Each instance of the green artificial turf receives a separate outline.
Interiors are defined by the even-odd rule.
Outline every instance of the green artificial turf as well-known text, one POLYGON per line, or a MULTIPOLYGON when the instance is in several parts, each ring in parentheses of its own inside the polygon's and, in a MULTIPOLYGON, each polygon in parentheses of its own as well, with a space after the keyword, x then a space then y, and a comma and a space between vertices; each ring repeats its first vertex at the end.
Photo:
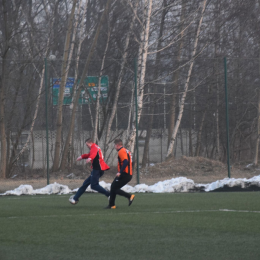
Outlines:
POLYGON ((0 260, 23 260, 76 259, 138 259, 186 259, 211 259, 231 260, 260 259, 260 192, 225 192, 221 193, 194 193, 172 194, 137 194, 132 206, 128 208, 128 202, 125 198, 117 197, 117 210, 104 210, 108 203, 105 196, 98 194, 84 194, 77 205, 73 206, 68 201, 70 195, 32 196, 14 197, 16 196, 0 197, 0 260), (219 209, 228 209, 236 211, 219 211, 219 209), (245 211, 259 211, 257 212, 243 212, 245 211))

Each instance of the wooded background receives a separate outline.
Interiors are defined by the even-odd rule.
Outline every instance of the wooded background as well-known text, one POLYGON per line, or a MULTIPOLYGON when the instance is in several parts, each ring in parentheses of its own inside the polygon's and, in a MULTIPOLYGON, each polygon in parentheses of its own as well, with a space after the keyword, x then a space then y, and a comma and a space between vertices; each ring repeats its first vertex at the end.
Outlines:
POLYGON ((224 77, 224 57, 227 57, 227 68, 229 99, 230 152, 231 162, 250 161, 257 166, 260 125, 260 96, 259 92, 260 60, 260 0, 145 0, 141 1, 119 0, 0 0, 0 97, 1 177, 8 178, 17 171, 41 171, 46 168, 46 123, 45 82, 48 89, 48 124, 51 168, 53 172, 75 168, 75 158, 84 152, 84 140, 91 135, 102 149, 106 160, 113 164, 116 156, 112 151, 114 138, 123 138, 126 147, 134 153, 135 147, 136 121, 138 119, 141 151, 140 161, 143 168, 153 162, 160 162, 170 156, 201 156, 225 162, 227 149, 224 77), (89 91, 84 82, 87 76, 108 76, 109 80, 108 96, 106 100, 100 99, 100 84, 98 84, 97 100, 81 105, 77 104, 82 90, 89 91), (75 78, 71 105, 63 105, 65 87, 68 76, 75 78), (52 78, 61 78, 58 104, 53 105, 52 78), (135 100, 134 95, 135 77, 137 81, 138 117, 135 117, 135 100))

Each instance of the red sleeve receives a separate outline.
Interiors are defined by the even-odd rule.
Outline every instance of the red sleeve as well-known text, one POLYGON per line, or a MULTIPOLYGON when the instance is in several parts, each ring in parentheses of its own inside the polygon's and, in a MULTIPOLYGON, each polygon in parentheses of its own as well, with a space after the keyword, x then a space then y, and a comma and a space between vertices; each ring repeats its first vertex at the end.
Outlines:
POLYGON ((98 150, 99 149, 95 146, 92 146, 88 157, 89 159, 90 157, 91 161, 93 161, 97 154, 98 150))
POLYGON ((88 159, 89 158, 89 154, 85 154, 81 155, 82 159, 88 159))

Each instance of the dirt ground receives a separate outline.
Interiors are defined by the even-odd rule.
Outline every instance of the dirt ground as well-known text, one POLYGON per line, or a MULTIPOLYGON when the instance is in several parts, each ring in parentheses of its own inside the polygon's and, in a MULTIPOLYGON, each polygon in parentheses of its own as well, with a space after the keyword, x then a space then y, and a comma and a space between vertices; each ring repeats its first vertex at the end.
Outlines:
MULTIPOLYGON (((148 167, 144 169, 140 169, 139 179, 139 183, 144 183, 148 185, 151 185, 160 181, 180 177, 185 177, 192 180, 196 183, 210 183, 228 177, 228 172, 226 164, 221 163, 221 162, 201 157, 183 157, 179 159, 173 159, 171 158, 162 163, 152 164, 148 167)), ((39 173, 25 176, 18 174, 15 178, 5 179, 0 179, 0 193, 16 188, 22 184, 27 184, 32 185, 34 189, 45 187, 47 184, 47 178, 43 176, 45 174, 37 172, 39 173)), ((49 182, 52 183, 56 182, 60 184, 66 185, 71 189, 80 187, 82 183, 90 174, 90 167, 85 167, 83 171, 80 167, 78 169, 74 169, 70 172, 62 172, 50 173, 50 177, 49 182)), ((231 170, 231 178, 249 178, 260 175, 260 167, 255 167, 248 162, 241 163, 232 165, 231 170)), ((117 171, 115 166, 108 170, 100 180, 108 183, 112 182, 117 171)), ((133 186, 137 184, 137 174, 134 172, 132 181, 129 184, 133 186)))

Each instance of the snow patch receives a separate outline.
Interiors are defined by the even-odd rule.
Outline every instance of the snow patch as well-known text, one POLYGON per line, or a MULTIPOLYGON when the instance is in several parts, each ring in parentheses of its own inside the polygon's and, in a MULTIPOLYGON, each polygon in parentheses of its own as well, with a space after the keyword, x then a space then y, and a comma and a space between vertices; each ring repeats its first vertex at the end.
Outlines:
MULTIPOLYGON (((122 188, 125 192, 132 193, 170 193, 179 192, 202 191, 208 192, 227 187, 231 188, 234 187, 238 187, 242 189, 247 188, 251 186, 255 186, 260 188, 260 175, 249 179, 241 178, 237 179, 233 178, 227 178, 220 180, 207 184, 195 184, 193 180, 183 177, 173 178, 169 180, 161 181, 153 185, 139 184, 135 186, 126 185, 122 188)), ((54 184, 50 184, 43 188, 34 190, 31 185, 21 185, 17 188, 13 190, 7 191, 1 195, 15 195, 19 196, 21 195, 52 194, 65 194, 76 193, 79 188, 71 190, 68 186, 59 184, 55 182, 54 184)), ((109 191, 112 184, 102 181, 99 183, 105 190, 109 191)), ((85 192, 96 192, 89 186, 85 192)))
POLYGON ((19 187, 13 190, 7 191, 3 194, 1 195, 18 195, 16 196, 25 195, 35 195, 33 188, 31 185, 20 185, 19 187))
POLYGON ((258 187, 260 187, 260 175, 250 178, 251 179, 241 178, 236 179, 234 178, 224 178, 226 179, 216 181, 210 184, 202 185, 204 184, 199 184, 201 188, 203 185, 205 188, 204 190, 207 192, 216 190, 217 189, 222 188, 225 186, 232 188, 233 187, 240 187, 243 189, 250 186, 254 185, 258 187))
POLYGON ((38 194, 45 195, 56 194, 60 195, 61 194, 67 194, 71 193, 71 190, 67 187, 69 186, 59 184, 55 182, 54 184, 50 184, 43 188, 34 190, 32 186, 30 185, 21 185, 17 188, 13 190, 7 191, 3 194, 0 194, 1 195, 18 195, 16 196, 25 195, 34 195, 38 194))

